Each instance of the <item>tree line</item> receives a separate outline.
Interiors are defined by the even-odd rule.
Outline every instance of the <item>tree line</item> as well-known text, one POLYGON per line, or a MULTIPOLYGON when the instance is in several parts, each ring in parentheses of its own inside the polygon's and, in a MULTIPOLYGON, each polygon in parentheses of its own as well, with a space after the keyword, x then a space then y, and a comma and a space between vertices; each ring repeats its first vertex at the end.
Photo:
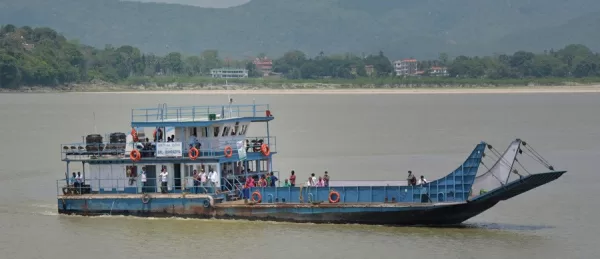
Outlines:
MULTIPOLYGON (((50 28, 17 27, 13 25, 0 26, 0 88, 15 88, 34 85, 53 86, 70 83, 83 83, 98 80, 116 83, 134 77, 160 77, 171 76, 184 77, 209 76, 211 69, 225 67, 247 68, 250 78, 263 76, 251 60, 229 60, 220 58, 218 50, 206 50, 199 54, 185 56, 178 52, 172 52, 162 56, 142 52, 138 48, 126 45, 118 47, 107 45, 103 48, 87 46, 66 38, 50 28)), ((434 66, 447 67, 448 77, 457 78, 513 79, 558 77, 600 77, 600 54, 592 52, 587 46, 573 44, 558 50, 549 50, 539 53, 519 51, 511 55, 503 54, 481 57, 458 56, 451 61, 444 52, 436 60, 424 60, 417 62, 423 76, 427 76, 430 68, 434 66)), ((322 52, 312 58, 302 51, 292 50, 273 60, 273 72, 287 79, 313 79, 334 78, 349 79, 373 77, 378 78, 396 77, 392 61, 382 52, 371 55, 338 54, 326 55, 322 52)))

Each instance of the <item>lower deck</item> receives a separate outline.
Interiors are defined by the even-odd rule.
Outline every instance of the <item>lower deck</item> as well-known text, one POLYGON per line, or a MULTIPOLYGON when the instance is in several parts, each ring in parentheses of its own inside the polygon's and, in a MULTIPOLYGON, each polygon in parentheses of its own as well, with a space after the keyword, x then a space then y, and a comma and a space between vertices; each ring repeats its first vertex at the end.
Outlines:
MULTIPOLYGON (((422 207, 441 206, 461 204, 465 202, 448 202, 432 203, 410 202, 348 202, 344 203, 316 202, 311 203, 297 202, 256 203, 248 200, 226 200, 223 195, 221 200, 218 195, 204 194, 193 194, 171 193, 167 194, 157 193, 148 194, 149 199, 171 200, 173 203, 177 203, 184 199, 188 200, 205 199, 215 199, 220 201, 213 206, 218 208, 239 207, 260 207, 269 208, 278 207, 282 208, 289 207, 337 207, 360 208, 404 207, 422 207)), ((141 200, 146 194, 84 194, 80 195, 59 195, 57 200, 108 200, 112 201, 127 200, 141 200)))
MULTIPOLYGON (((328 201, 317 197, 307 202, 296 198, 293 193, 300 195, 318 188, 283 187, 245 189, 255 194, 266 195, 280 195, 264 202, 249 202, 245 200, 230 201, 228 193, 210 194, 169 193, 111 194, 91 194, 59 195, 57 201, 59 214, 93 215, 126 215, 148 217, 168 217, 234 219, 294 222, 327 223, 335 223, 344 224, 348 223, 390 225, 441 225, 458 224, 481 213, 503 200, 508 199, 557 179, 566 172, 560 171, 530 175, 470 199, 459 201, 432 201, 431 199, 408 202, 402 201, 398 202, 387 199, 386 194, 393 194, 404 191, 408 192, 408 187, 399 186, 395 187, 386 186, 380 187, 352 187, 320 188, 321 191, 339 194, 340 199, 331 202, 331 195, 328 201), (359 192, 355 198, 353 191, 359 192), (382 201, 375 197, 386 198, 382 201), (283 200, 284 196, 288 198, 287 202, 283 200), (365 197, 360 198, 361 191, 365 197)), ((426 187, 414 187, 421 190, 426 187)))
POLYGON ((474 206, 470 208, 467 202, 424 203, 330 203, 326 202, 316 203, 256 203, 241 201, 221 201, 215 199, 211 202, 212 195, 193 194, 189 195, 171 194, 152 194, 148 196, 143 195, 121 194, 115 195, 101 194, 99 195, 69 195, 59 196, 57 200, 59 214, 70 214, 88 216, 113 215, 119 215, 143 217, 165 217, 215 219, 233 219, 309 223, 330 223, 345 224, 349 223, 387 225, 435 225, 458 224, 490 207, 474 206))

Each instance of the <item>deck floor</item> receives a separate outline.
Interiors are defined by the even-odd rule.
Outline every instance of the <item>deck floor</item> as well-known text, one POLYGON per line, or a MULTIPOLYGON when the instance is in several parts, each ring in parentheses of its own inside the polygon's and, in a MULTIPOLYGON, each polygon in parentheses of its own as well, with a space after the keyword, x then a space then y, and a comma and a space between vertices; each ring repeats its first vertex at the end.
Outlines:
MULTIPOLYGON (((443 206, 462 204, 466 202, 453 202, 431 203, 389 203, 380 202, 366 203, 336 203, 334 204, 326 202, 317 204, 305 203, 261 203, 257 204, 247 203, 243 200, 238 200, 234 201, 228 201, 215 204, 215 207, 224 208, 241 206, 268 207, 309 207, 313 206, 330 207, 410 207, 420 207, 443 206)), ((140 199, 143 194, 84 194, 82 195, 59 195, 58 199, 70 200, 93 199, 140 199)), ((206 198, 213 197, 208 194, 192 194, 170 193, 166 194, 158 193, 149 193, 151 198, 182 199, 206 198)))

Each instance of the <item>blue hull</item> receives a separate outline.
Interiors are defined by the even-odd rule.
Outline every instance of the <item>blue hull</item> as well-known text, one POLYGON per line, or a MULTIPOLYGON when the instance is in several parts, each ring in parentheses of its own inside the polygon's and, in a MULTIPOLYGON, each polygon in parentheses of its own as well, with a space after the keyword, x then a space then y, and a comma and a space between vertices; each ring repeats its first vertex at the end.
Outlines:
POLYGON ((61 196, 58 200, 58 211, 62 214, 72 214, 92 216, 97 215, 125 215, 147 217, 168 217, 234 219, 297 222, 324 223, 395 225, 450 225, 459 224, 479 214, 492 207, 500 201, 508 199, 557 179, 566 172, 562 171, 530 175, 499 188, 464 202, 420 203, 338 203, 334 204, 324 203, 314 205, 305 203, 277 203, 247 204, 231 202, 211 202, 212 198, 206 195, 157 194, 144 204, 139 194, 61 196))

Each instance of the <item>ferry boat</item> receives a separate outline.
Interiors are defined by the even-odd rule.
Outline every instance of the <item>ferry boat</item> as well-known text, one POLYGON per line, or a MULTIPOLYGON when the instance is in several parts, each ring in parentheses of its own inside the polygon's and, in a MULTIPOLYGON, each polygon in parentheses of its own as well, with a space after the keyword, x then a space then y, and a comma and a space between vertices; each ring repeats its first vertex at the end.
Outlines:
POLYGON ((229 104, 214 106, 169 107, 165 103, 155 108, 131 109, 131 133, 89 134, 83 143, 61 144, 62 161, 66 163, 65 178, 57 181, 57 204, 59 214, 96 215, 125 215, 145 217, 169 217, 235 219, 322 223, 348 223, 390 225, 450 225, 459 224, 483 212, 496 204, 559 178, 567 171, 556 170, 527 143, 519 139, 513 140, 503 154, 484 141, 476 144, 463 163, 445 177, 432 181, 415 184, 413 178, 399 181, 332 181, 325 187, 307 186, 303 184, 282 187, 280 180, 277 185, 255 187, 247 183, 266 174, 280 175, 273 168, 273 158, 277 153, 276 138, 270 134, 269 123, 275 118, 268 105, 233 105, 231 99, 229 104), (531 173, 523 166, 525 158, 532 158, 547 168, 544 173, 531 173), (255 137, 245 135, 250 126, 255 127, 261 124, 265 125, 265 136, 255 137), (194 177, 194 171, 214 174, 204 183, 200 182, 204 177, 194 177), (77 174, 71 170, 75 162, 82 170, 77 174), (484 164, 484 158, 492 159, 492 163, 484 164))

